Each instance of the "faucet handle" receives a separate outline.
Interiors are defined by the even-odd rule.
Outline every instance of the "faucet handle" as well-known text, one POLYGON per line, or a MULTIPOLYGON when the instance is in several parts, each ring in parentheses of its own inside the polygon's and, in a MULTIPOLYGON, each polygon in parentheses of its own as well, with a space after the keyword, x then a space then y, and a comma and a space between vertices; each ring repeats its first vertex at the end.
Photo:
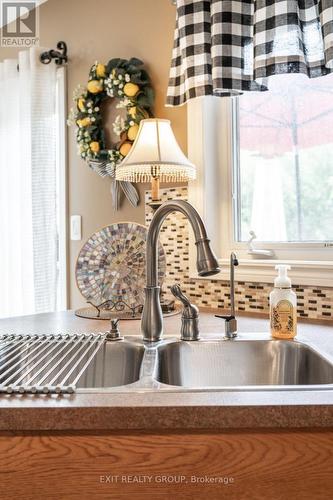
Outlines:
POLYGON ((181 301, 184 306, 183 313, 183 318, 191 319, 196 318, 199 316, 199 311, 196 305, 192 304, 188 298, 182 291, 180 285, 176 284, 171 287, 171 291, 174 296, 181 301))
POLYGON ((176 284, 174 284, 171 288, 171 290, 172 294, 182 302, 185 307, 192 305, 186 295, 182 292, 180 285, 176 284))
POLYGON ((199 339, 199 311, 198 307, 190 302, 190 301, 182 291, 180 285, 176 284, 171 287, 171 291, 174 296, 181 301, 184 306, 182 313, 181 340, 194 341, 199 339))

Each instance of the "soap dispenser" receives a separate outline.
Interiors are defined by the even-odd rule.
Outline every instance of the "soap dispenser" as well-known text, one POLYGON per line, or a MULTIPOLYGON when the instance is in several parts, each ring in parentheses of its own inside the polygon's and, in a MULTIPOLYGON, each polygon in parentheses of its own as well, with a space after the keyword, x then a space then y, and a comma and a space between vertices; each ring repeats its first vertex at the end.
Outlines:
POLYGON ((281 264, 274 267, 278 271, 278 275, 274 281, 274 288, 270 295, 270 318, 271 334, 273 338, 282 339, 292 339, 296 336, 297 330, 297 297, 291 286, 291 281, 287 273, 291 266, 281 264))

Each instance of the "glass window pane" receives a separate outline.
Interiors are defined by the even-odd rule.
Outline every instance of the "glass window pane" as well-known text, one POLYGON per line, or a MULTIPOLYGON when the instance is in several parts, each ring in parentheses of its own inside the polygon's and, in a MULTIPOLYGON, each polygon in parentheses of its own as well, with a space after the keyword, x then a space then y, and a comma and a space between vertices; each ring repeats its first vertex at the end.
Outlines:
POLYGON ((280 75, 271 79, 270 91, 261 93, 246 93, 239 98, 239 162, 238 166, 239 188, 238 240, 248 241, 250 229, 255 232, 258 240, 287 242, 298 241, 333 241, 333 75, 311 80, 302 75, 280 75))

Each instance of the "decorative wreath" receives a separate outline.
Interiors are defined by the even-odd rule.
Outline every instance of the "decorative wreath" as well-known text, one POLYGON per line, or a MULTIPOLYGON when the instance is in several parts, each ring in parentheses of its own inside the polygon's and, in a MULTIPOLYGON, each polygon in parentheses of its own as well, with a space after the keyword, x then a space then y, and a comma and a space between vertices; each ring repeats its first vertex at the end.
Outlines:
POLYGON ((79 85, 72 94, 75 107, 71 109, 68 121, 68 125, 78 125, 77 135, 78 153, 88 164, 93 170, 103 177, 110 176, 113 182, 112 189, 114 196, 114 206, 118 209, 118 199, 119 183, 130 202, 136 207, 138 200, 138 196, 134 186, 126 182, 118 183, 115 179, 116 167, 129 152, 138 132, 140 120, 151 117, 154 100, 154 94, 147 71, 143 67, 143 62, 137 58, 125 59, 116 58, 110 60, 106 65, 96 62, 90 69, 88 82, 86 86, 79 85), (101 109, 102 102, 109 98, 119 99, 116 108, 126 110, 126 117, 124 118, 118 115, 113 123, 113 131, 119 136, 119 141, 108 150, 106 146, 101 109))

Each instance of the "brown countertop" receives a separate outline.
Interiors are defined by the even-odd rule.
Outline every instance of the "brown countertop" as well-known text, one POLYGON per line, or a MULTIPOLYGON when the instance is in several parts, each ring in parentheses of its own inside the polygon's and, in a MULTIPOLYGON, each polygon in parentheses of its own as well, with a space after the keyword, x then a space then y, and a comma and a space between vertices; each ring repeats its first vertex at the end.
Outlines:
MULTIPOLYGON (((78 393, 71 395, 0 395, 0 431, 44 430, 87 430, 92 431, 129 429, 157 430, 178 429, 284 428, 322 428, 333 427, 333 390, 322 390, 318 391, 227 391, 160 392, 110 393, 106 392, 78 393)), ((58 313, 45 314, 0 320, 0 333, 72 333, 107 331, 108 322, 88 320, 75 317, 72 311, 58 313)), ((298 340, 317 346, 325 355, 333 357, 333 326, 301 323, 298 328, 298 340)), ((246 332, 262 333, 263 337, 268 336, 268 321, 264 319, 245 317, 239 317, 239 337, 246 337, 246 332)), ((212 314, 204 312, 201 316, 201 330, 210 334, 223 334, 223 323, 212 314)), ((164 319, 165 335, 179 336, 180 315, 164 319)), ((121 321, 121 330, 124 335, 139 335, 140 321, 121 321)))

